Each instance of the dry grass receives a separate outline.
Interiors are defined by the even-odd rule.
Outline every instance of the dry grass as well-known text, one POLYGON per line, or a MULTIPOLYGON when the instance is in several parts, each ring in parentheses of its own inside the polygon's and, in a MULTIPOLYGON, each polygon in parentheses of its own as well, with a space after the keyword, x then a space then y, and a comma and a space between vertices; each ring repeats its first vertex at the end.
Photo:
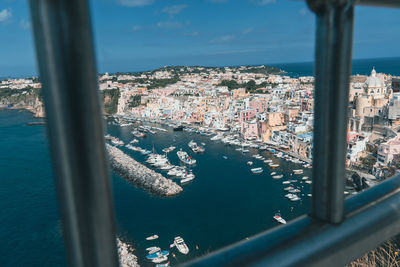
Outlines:
POLYGON ((358 259, 348 264, 347 267, 400 267, 400 255, 398 247, 395 243, 391 241, 387 241, 386 243, 364 255, 358 259))

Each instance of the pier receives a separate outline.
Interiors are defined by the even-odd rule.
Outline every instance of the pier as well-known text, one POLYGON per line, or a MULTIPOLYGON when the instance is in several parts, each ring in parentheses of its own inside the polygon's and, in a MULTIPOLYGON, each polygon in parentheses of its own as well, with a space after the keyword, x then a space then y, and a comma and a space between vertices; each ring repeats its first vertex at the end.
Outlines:
POLYGON ((132 182, 139 187, 143 188, 148 191, 154 194, 165 197, 172 196, 176 195, 183 191, 182 187, 158 173, 148 168, 142 164, 138 162, 129 156, 119 149, 108 144, 105 145, 109 154, 109 158, 112 168, 125 179, 132 182))

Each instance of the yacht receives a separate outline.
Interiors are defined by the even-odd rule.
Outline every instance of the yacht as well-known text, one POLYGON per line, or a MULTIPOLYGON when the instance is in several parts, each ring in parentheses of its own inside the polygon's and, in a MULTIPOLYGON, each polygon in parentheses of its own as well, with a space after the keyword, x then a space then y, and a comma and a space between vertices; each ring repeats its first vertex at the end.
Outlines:
POLYGON ((187 154, 187 152, 181 150, 183 149, 180 149, 177 153, 178 157, 180 160, 182 162, 189 165, 192 165, 196 163, 196 160, 191 157, 187 154))
POLYGON ((276 221, 282 224, 286 224, 287 223, 286 220, 285 220, 281 217, 280 213, 276 213, 273 217, 276 221))
POLYGON ((189 249, 182 238, 178 236, 179 237, 175 237, 174 242, 175 245, 179 252, 181 252, 183 254, 187 254, 189 253, 189 249))

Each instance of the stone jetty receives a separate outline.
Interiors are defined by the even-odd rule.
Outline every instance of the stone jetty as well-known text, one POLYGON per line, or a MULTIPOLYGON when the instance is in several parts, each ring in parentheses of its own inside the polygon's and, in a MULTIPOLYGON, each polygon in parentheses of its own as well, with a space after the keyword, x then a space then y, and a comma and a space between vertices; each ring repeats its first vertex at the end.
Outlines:
POLYGON ((142 164, 138 162, 129 156, 119 149, 108 144, 105 144, 109 154, 109 158, 113 169, 124 178, 132 182, 139 187, 143 188, 154 194, 167 197, 176 195, 183 191, 182 187, 158 173, 148 168, 142 164))
POLYGON ((138 267, 140 266, 137 261, 137 257, 133 254, 133 250, 131 246, 128 244, 123 242, 118 238, 117 237, 117 242, 118 250, 120 265, 122 267, 138 267))

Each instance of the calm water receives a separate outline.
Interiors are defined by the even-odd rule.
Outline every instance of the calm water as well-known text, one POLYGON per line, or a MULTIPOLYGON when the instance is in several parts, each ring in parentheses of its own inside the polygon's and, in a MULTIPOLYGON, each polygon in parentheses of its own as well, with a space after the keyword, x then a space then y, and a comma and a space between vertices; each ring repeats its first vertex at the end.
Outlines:
MULTIPOLYGON (((113 173, 113 187, 119 235, 135 246, 141 265, 149 264, 144 258, 145 248, 154 245, 168 248, 177 234, 184 238, 191 251, 188 256, 183 256, 173 248, 172 252, 178 257, 170 263, 181 262, 243 239, 277 225, 272 216, 279 210, 285 219, 290 220, 306 212, 308 208, 309 200, 305 195, 302 202, 291 202, 283 197, 284 193, 282 182, 286 177, 290 177, 290 170, 301 166, 293 163, 281 162, 276 159, 282 166, 274 171, 286 175, 281 181, 272 179, 267 167, 263 162, 251 158, 257 151, 252 149, 249 154, 245 155, 219 142, 209 141, 209 137, 183 132, 170 131, 141 139, 138 145, 150 149, 154 148, 158 151, 171 144, 188 151, 187 143, 192 139, 206 143, 206 153, 195 156, 197 164, 193 169, 196 178, 192 183, 185 185, 183 193, 173 198, 161 198, 147 193, 113 173), (255 162, 252 167, 264 167, 265 173, 256 175, 251 173, 250 168, 246 163, 249 159, 255 162), (154 241, 146 241, 145 237, 156 233, 161 237, 154 241), (228 156, 226 160, 221 157, 228 156)), ((5 266, 48 266, 63 265, 65 260, 50 163, 44 127, 40 126, 26 126, 26 122, 34 120, 28 112, 22 111, 9 110, 0 112, 0 136, 2 151, 0 163, 2 173, 0 183, 1 230, 0 234, 1 246, 0 262, 5 266)), ((127 142, 131 140, 130 127, 121 127, 109 125, 109 132, 127 142)), ((145 158, 136 152, 123 149, 141 162, 145 158)), ((310 185, 298 183, 304 194, 309 193, 310 185)), ((169 157, 172 163, 179 164, 176 153, 172 152, 169 157)), ((262 152, 268 158, 274 158, 266 152, 262 152)), ((310 176, 310 169, 303 174, 310 176)))
MULTIPOLYGON (((369 75, 373 67, 375 67, 376 71, 382 73, 390 74, 398 76, 400 75, 400 58, 377 58, 373 59, 361 59, 353 60, 352 67, 352 74, 360 74, 369 75)), ((288 72, 289 75, 294 76, 310 76, 314 74, 314 62, 303 62, 299 63, 295 63, 279 64, 273 65, 288 72)))

